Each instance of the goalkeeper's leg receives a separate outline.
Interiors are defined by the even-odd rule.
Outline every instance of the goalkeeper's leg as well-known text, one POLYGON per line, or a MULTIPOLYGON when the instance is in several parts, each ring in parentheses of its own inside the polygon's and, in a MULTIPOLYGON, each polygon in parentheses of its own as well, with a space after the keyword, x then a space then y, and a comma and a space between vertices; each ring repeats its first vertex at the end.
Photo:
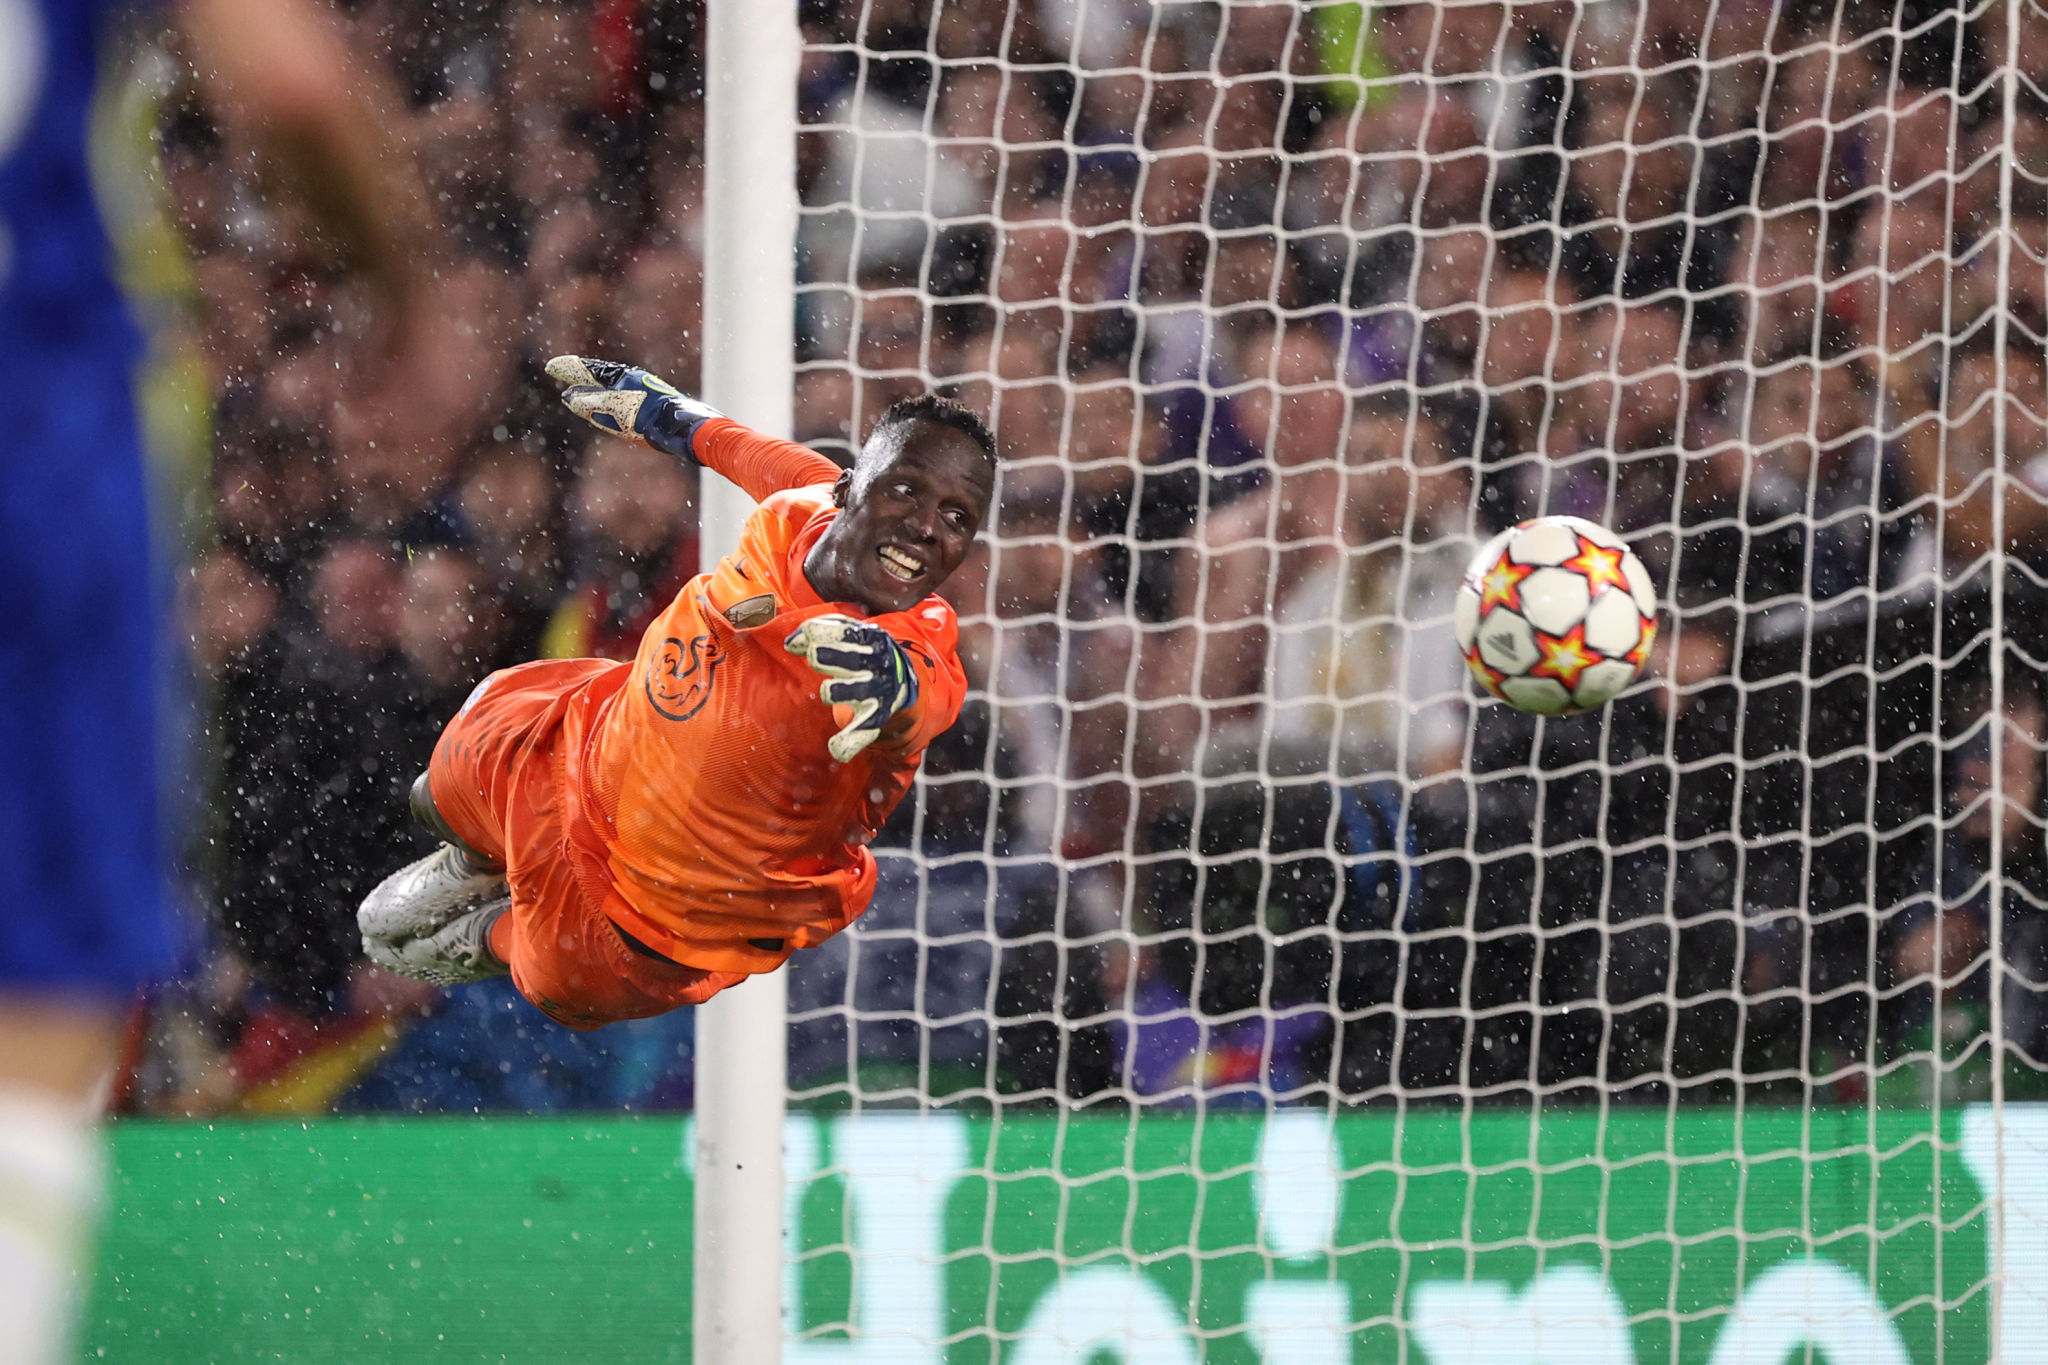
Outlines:
POLYGON ((414 820, 443 843, 435 852, 391 874, 368 895, 357 913, 366 955, 376 966, 441 985, 459 984, 505 973, 506 959, 490 950, 491 929, 507 913, 508 811, 540 794, 522 792, 515 758, 529 749, 561 696, 597 671, 616 667, 597 660, 544 661, 494 673, 478 686, 444 730, 428 768, 413 784, 410 804, 414 820))
POLYGON ((378 885, 364 901, 357 914, 367 956, 376 966, 439 985, 456 985, 506 973, 506 964, 490 951, 490 929, 509 911, 509 892, 502 866, 462 841, 435 809, 426 773, 412 786, 411 803, 415 821, 445 841, 435 852, 398 870, 378 885))
POLYGON ((392 970, 445 985, 508 971, 521 994, 558 1022, 580 1030, 695 1004, 744 978, 739 974, 700 970, 632 946, 605 906, 611 876, 601 857, 570 837, 565 820, 573 799, 556 764, 535 759, 550 752, 565 692, 622 667, 596 659, 528 663, 490 676, 445 728, 424 778, 414 786, 414 817, 444 843, 436 852, 395 873, 368 896, 358 916, 371 960, 392 970))

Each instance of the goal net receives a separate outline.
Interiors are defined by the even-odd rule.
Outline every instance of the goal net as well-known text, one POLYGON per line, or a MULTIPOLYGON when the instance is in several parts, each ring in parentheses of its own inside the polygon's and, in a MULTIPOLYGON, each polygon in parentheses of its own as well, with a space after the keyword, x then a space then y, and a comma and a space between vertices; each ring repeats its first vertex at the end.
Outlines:
POLYGON ((1004 455, 984 545, 953 583, 971 698, 879 844, 881 886, 862 921, 791 966, 786 1295, 792 1360, 1368 1360, 1979 1361, 2038 1342, 2048 1238, 2026 1195, 2048 1154, 2025 1103, 2048 1084, 2042 571, 2048 568, 2048 16, 2034 3, 1152 3, 1148 0, 810 0, 803 7, 796 438, 849 450, 891 400, 936 388, 988 415, 1004 455), (1575 513, 1625 535, 1659 582, 1660 636, 1645 678, 1600 714, 1545 720, 1477 699, 1454 641, 1451 599, 1475 545, 1523 517, 1575 513))

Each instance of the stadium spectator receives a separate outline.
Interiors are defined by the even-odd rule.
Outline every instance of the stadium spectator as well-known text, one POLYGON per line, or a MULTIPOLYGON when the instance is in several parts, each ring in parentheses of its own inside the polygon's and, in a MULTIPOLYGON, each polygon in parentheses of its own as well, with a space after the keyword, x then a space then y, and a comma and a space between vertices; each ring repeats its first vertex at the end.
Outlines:
POLYGON ((995 335, 991 359, 994 377, 988 406, 992 422, 1001 430, 998 439, 1004 462, 1002 476, 1004 495, 1014 497, 1022 493, 1058 504, 1064 479, 1059 454, 1067 417, 1068 402, 1062 372, 1058 331, 1011 319, 1006 319, 995 335))
POLYGON ((1962 175, 1959 161, 1969 156, 1973 140, 1964 122, 1968 113, 1962 101, 1949 89, 1906 86, 1894 90, 1854 124, 1868 180, 1882 189, 1887 204, 1933 214, 1951 224, 1951 236, 1968 239, 1982 228, 1982 216, 1997 192, 1996 175, 1962 175))
POLYGON ((1003 840, 1014 851, 1086 856, 1104 851, 1120 838, 1126 814, 1123 782, 1133 630, 1121 601, 1110 591, 1103 554, 1063 528, 1060 499, 1027 495, 1007 497, 996 513, 997 542, 962 566, 959 585, 949 594, 970 622, 963 628, 961 653, 971 684, 989 692, 989 722, 1012 782, 1005 799, 1003 840))
POLYGON ((1206 273, 1206 238, 1200 226, 1209 183, 1209 164, 1198 127, 1183 123, 1156 134, 1151 141, 1136 191, 1137 251, 1136 286, 1132 300, 1139 328, 1136 340, 1142 378, 1153 385, 1205 379, 1215 342, 1210 322, 1198 304, 1206 273))
POLYGON ((1004 123, 1004 75, 1000 65, 991 62, 964 64, 942 72, 935 107, 936 149, 941 160, 961 179, 958 208, 970 213, 991 213, 996 208, 1004 162, 998 134, 1004 123))
POLYGON ((569 527, 576 544, 576 567, 569 590, 547 626, 541 649, 546 658, 631 658, 646 629, 697 571, 696 474, 661 452, 623 441, 599 440, 592 444, 570 496, 569 527))
POLYGON ((1319 175, 1288 208, 1287 225, 1299 232, 1320 230, 1304 244, 1316 299, 1363 305, 1401 300, 1411 286, 1418 244, 1428 232, 1482 222, 1490 167, 1484 133, 1468 105, 1440 87, 1416 84, 1401 87, 1383 103, 1368 103, 1347 119, 1329 119, 1312 148, 1319 175))
POLYGON ((979 1098, 1061 1084, 1044 1064, 1020 1066, 996 1044, 1000 1018, 1047 1012, 1055 992, 1039 986, 1036 999, 1018 999, 1015 940, 1050 923, 1056 881, 1047 864, 990 863, 979 840, 963 846, 940 840, 923 845, 937 866, 920 866, 905 849, 881 855, 874 905, 850 930, 790 962, 791 1084, 799 1091, 828 1090, 854 1081, 865 1094, 894 1091, 936 1099, 979 1098))
MULTIPOLYGON (((635 253, 623 270, 613 292, 607 336, 615 340, 621 353, 645 356, 648 366, 665 366, 655 372, 676 375, 674 382, 693 391, 701 375, 702 353, 701 327, 703 268, 696 250, 685 242, 665 247, 654 247, 635 253)), ((560 350, 551 340, 548 350, 560 350)))
MULTIPOLYGON (((1961 301, 1958 311, 1961 316, 1976 317, 2002 306, 2009 309, 2014 319, 2036 337, 2048 330, 2048 204, 2016 207, 2004 224, 1992 223, 1965 254, 1956 288, 1961 301), (2001 252, 2008 243, 2011 249, 2001 264, 2001 252)), ((2044 128, 2044 142, 2048 142, 2048 128, 2044 128)))
POLYGON ((1388 772, 1434 775, 1448 770, 1462 758, 1467 684, 1450 625, 1451 601, 1475 545, 1464 534, 1472 486, 1467 468, 1450 458, 1442 430, 1425 412, 1410 417, 1404 397, 1380 397, 1355 404, 1346 433, 1340 515, 1331 552, 1276 603, 1268 669, 1272 711, 1267 721, 1275 762, 1299 772, 1331 772, 1343 779, 1388 772))
POLYGON ((1786 46, 1792 49, 1772 72, 1760 107, 1766 132, 1754 177, 1761 207, 1775 209, 1836 199, 1848 188, 1842 154, 1832 135, 1835 118, 1848 113, 1848 106, 1836 107, 1831 100, 1833 69, 1829 54, 1818 33, 1807 29, 1786 35, 1786 46))
POLYGON ((545 459, 522 444, 494 442, 474 454, 455 486, 451 501, 456 537, 475 559, 483 576, 485 603, 495 603, 498 620, 490 644, 490 657, 502 666, 537 657, 562 584, 560 489, 545 459))
POLYGON ((2036 346, 2016 342, 2000 351, 1987 327, 1953 351, 1946 369, 1945 406, 1937 409, 1930 393, 1917 387, 1907 367, 1893 366, 1890 421, 1898 424, 1906 482, 1914 495, 1941 500, 1935 534, 1944 571, 1952 578, 1981 568, 1987 551, 1993 551, 1995 505, 2003 487, 2004 539, 1995 552, 2016 551, 2039 567, 2048 557, 2048 362, 2036 346), (1937 411, 1945 414, 1945 422, 1932 420, 1937 411))
POLYGON ((1699 150, 1684 128, 1697 104, 1696 79, 1681 70, 1645 79, 1631 78, 1588 81, 1566 125, 1572 143, 1563 213, 1565 262, 1591 290, 1634 298, 1655 296, 1675 288, 1695 271, 1695 256, 1703 254, 1685 219, 1698 172, 1699 150))
POLYGON ((1820 341, 1822 290, 1831 273, 1823 220, 1817 209, 1803 208, 1740 215, 1724 273, 1727 283, 1728 317, 1725 326, 1736 355, 1757 358, 1812 348, 1820 341))
MULTIPOLYGON (((1202 557, 1186 562, 1176 612, 1202 624, 1172 635, 1172 690, 1201 697, 1208 715, 1197 752, 1195 730, 1160 730, 1155 742, 1175 747, 1181 767, 1214 775, 1255 770, 1286 775, 1439 770, 1457 756, 1463 680, 1448 628, 1450 597, 1471 548, 1462 537, 1471 492, 1465 468, 1448 463, 1441 431, 1429 416, 1412 414, 1406 397, 1384 396, 1360 406, 1328 443, 1315 431, 1332 416, 1343 423, 1344 399, 1313 387, 1313 372, 1283 372, 1281 381, 1311 381, 1279 401, 1298 458, 1266 488, 1210 516, 1202 532, 1202 557)), ((1159 724, 1193 725, 1200 713, 1184 706, 1159 724)))
POLYGON ((1520 502, 1549 512, 1583 515, 1627 531, 1670 520, 1672 459, 1685 421, 1688 391, 1682 318, 1661 304, 1594 298, 1572 306, 1559 321, 1551 418, 1542 433, 1547 462, 1520 465, 1520 502))
POLYGON ((1461 449, 1474 450, 1486 463, 1480 472, 1479 511, 1484 524, 1498 528, 1532 513, 1540 477, 1540 454, 1560 438, 1559 381, 1569 359, 1563 343, 1575 321, 1576 291, 1567 278, 1504 256, 1496 257, 1483 289, 1482 332, 1472 366, 1472 391, 1459 397, 1470 431, 1460 435, 1461 449))
POLYGON ((1849 318, 1859 344, 1878 350, 1890 365, 1905 365, 1915 372, 1922 387, 1931 386, 1939 360, 1934 355, 1934 341, 1948 333, 1952 235, 1948 220, 1922 203, 1895 207, 1880 199, 1868 207, 1856 225, 1840 306, 1849 318))
POLYGON ((407 753, 429 755, 439 730, 485 673, 500 627, 484 591, 480 570, 467 555, 449 549, 429 549, 411 557, 403 568, 393 637, 400 657, 400 689, 406 703, 402 715, 408 733, 400 739, 407 753))
POLYGON ((212 472, 212 508, 219 544, 241 557, 273 585, 281 588, 312 558, 330 521, 332 493, 324 440, 316 432, 280 425, 234 422, 217 433, 212 472))
POLYGON ((1895 1074, 1892 1087, 1902 1099, 1928 1103, 1983 1095, 1990 1090, 1983 1065, 1968 1067, 1970 1049, 1990 1029, 1992 980, 1987 966, 1994 933, 1990 917, 2001 915, 2002 1016, 2005 1039, 2036 1068, 2024 1093, 2039 1093, 2039 1071, 2048 1065, 2048 947, 2039 912, 2048 899, 2048 852, 2041 833, 2044 816, 2043 749, 2048 746, 2048 716, 2035 679, 2009 672, 2003 720, 1992 717, 1982 698, 1968 729, 1946 755, 1946 822, 1920 893, 1885 926, 1888 1003, 1887 1038, 1891 1056, 1916 1056, 1920 1063, 1895 1074), (2000 739, 1998 775, 1994 776, 1993 737, 2000 739), (1994 847, 2002 853, 2002 864, 1993 867, 1994 847))
POLYGON ((1693 1099, 1726 1092, 1725 1076, 1736 1063, 1741 965, 1738 719, 1742 700, 1730 676, 1738 630, 1732 612, 1714 610, 1679 614, 1668 622, 1652 665, 1656 684, 1618 701, 1602 759, 1615 769, 1604 838, 1616 852, 1605 897, 1604 921, 1614 926, 1604 967, 1596 963, 1597 997, 1607 1024, 1603 1079, 1637 1099, 1662 1099, 1669 1084, 1693 1099))
POLYGON ((864 289, 855 309, 853 341, 850 358, 857 388, 855 418, 858 429, 865 432, 891 403, 914 394, 927 356, 927 319, 916 295, 899 287, 864 289))
POLYGON ((1496 261, 1485 282, 1482 338, 1476 344, 1475 377, 1521 434, 1513 445, 1522 450, 1540 449, 1540 436, 1548 417, 1545 397, 1552 386, 1561 317, 1572 301, 1549 272, 1504 258, 1496 261))
MULTIPOLYGON (((824 152, 806 201, 823 210, 804 215, 803 250, 812 279, 847 280, 888 268, 913 272, 929 246, 932 218, 953 217, 986 210, 985 190, 968 169, 952 157, 933 156, 924 106, 929 94, 930 72, 921 62, 870 60, 865 79, 833 96, 816 122, 824 152)), ((1032 129, 1044 130, 1044 117, 1025 108, 1031 101, 1022 81, 1006 87, 1010 93, 996 132, 1024 140, 1032 129)))
POLYGON ((235 588, 234 575, 218 565, 201 583, 214 632, 210 646, 232 685, 224 717, 219 879, 223 928, 259 981, 285 1003, 307 1014, 327 1014, 360 951, 348 897, 361 897, 367 864, 409 847, 411 835, 381 805, 400 799, 418 756, 407 753, 404 731, 407 698, 397 648, 398 568, 379 546, 345 538, 328 547, 311 569, 304 619, 280 618, 267 643, 236 617, 258 600, 235 588))

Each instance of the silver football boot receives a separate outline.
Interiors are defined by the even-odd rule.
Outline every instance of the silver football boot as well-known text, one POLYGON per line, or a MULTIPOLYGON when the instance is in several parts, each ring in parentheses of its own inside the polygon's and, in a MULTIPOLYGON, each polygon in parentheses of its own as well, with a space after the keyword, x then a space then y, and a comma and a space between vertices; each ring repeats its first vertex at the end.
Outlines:
POLYGON ((365 952, 375 966, 439 986, 460 985, 508 974, 509 968, 489 950, 490 929, 510 910, 510 895, 501 896, 460 914, 431 933, 394 942, 365 935, 365 952))
POLYGON ((368 960, 381 968, 441 985, 461 984, 505 973, 506 968, 487 951, 490 925, 509 909, 509 890, 503 869, 489 864, 458 841, 433 808, 423 775, 412 790, 413 815, 423 826, 446 840, 436 851, 396 871, 374 888, 359 907, 358 922, 368 960))

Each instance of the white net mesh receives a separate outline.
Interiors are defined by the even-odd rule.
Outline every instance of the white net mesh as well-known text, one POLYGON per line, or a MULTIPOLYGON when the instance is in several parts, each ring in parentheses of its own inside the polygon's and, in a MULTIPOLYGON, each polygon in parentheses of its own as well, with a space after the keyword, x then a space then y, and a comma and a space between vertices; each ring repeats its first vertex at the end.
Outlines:
POLYGON ((928 1120, 819 1121, 791 1154, 795 1327, 821 1358, 902 1332, 897 1360, 1010 1343, 1003 1360, 1345 1359, 1407 1343, 1432 1361, 1541 1358, 1772 1360, 1806 1342, 1835 1359, 1983 1359, 1993 1317, 1983 1199, 1992 1167, 1971 1105, 2033 1095, 2048 1050, 2039 641, 2047 541, 2048 17, 2030 3, 1155 4, 1132 0, 818 0, 806 6, 797 437, 850 445, 891 399, 937 387, 988 413, 1006 456, 986 548, 954 583, 973 698, 884 841, 882 889, 859 925, 793 967, 791 1097, 801 1107, 923 1110, 928 1120), (1549 722, 1474 700, 1451 634, 1451 595, 1477 541, 1524 516, 1572 512, 1624 533, 1658 576, 1665 612, 1651 674, 1601 715, 1549 722), (892 1209, 926 1208, 940 1232, 875 1252, 892 1209))

